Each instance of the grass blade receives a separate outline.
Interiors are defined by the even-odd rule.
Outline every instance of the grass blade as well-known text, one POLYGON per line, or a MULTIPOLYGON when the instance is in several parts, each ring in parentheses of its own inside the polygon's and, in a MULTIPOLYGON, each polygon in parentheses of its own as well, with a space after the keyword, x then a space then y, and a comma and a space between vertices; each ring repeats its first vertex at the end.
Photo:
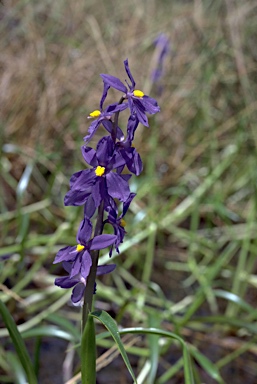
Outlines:
POLYGON ((0 299, 0 312, 2 316, 3 320, 11 338, 15 348, 20 361, 26 373, 29 384, 37 384, 37 379, 35 375, 33 367, 27 350, 24 342, 21 336, 13 319, 4 303, 0 299))

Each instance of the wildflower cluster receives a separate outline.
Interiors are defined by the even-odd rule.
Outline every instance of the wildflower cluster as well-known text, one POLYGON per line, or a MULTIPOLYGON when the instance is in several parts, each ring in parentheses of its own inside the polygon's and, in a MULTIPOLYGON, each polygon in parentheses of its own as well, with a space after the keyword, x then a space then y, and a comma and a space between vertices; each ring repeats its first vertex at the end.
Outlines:
MULTIPOLYGON (((72 246, 67 246, 59 250, 55 258, 54 263, 62 262, 64 269, 68 272, 68 276, 56 278, 55 284, 63 288, 73 288, 71 299, 75 304, 83 302, 83 297, 92 265, 92 259, 97 251, 110 247, 109 253, 111 257, 114 247, 117 253, 126 233, 124 217, 129 208, 131 202, 136 195, 130 191, 128 182, 133 173, 138 176, 142 171, 143 167, 139 153, 132 145, 134 135, 139 123, 148 126, 148 119, 145 113, 154 114, 160 110, 156 100, 147 96, 141 91, 135 88, 136 84, 128 66, 128 59, 123 62, 130 82, 126 81, 126 86, 116 77, 105 74, 101 75, 103 82, 103 92, 100 102, 100 109, 92 112, 88 117, 93 120, 84 139, 85 145, 81 146, 82 155, 86 163, 90 167, 79 171, 73 174, 70 180, 70 189, 64 199, 64 205, 69 206, 84 206, 84 217, 78 229, 76 245, 72 246), (110 87, 122 92, 120 100, 116 103, 110 105, 102 109, 110 87), (100 139, 95 149, 87 145, 101 125, 105 128, 108 134, 100 139), (128 119, 126 133, 118 125, 119 114, 126 109, 130 110, 130 115, 128 119), (113 234, 103 234, 105 224, 110 224, 113 228, 113 234), (97 211, 97 222, 93 235, 93 228, 92 219, 97 211), (126 174, 126 169, 130 172, 126 174)), ((114 270, 115 264, 97 266, 96 275, 106 274, 114 270)))

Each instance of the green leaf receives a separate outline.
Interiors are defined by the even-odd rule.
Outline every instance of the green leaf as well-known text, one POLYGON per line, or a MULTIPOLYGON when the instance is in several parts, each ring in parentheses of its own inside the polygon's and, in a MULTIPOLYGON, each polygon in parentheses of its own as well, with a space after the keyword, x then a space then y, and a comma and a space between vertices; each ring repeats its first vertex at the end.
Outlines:
POLYGON ((19 359, 18 359, 16 354, 9 352, 6 355, 7 360, 10 365, 14 379, 16 384, 27 384, 27 378, 23 368, 19 359))
POLYGON ((133 371, 127 355, 123 344, 120 338, 119 331, 116 323, 108 313, 104 311, 96 311, 91 313, 92 317, 93 316, 101 322, 103 323, 103 324, 108 330, 116 343, 118 348, 125 363, 129 372, 135 383, 137 383, 137 381, 133 371))
POLYGON ((190 355, 189 354, 187 345, 183 339, 177 335, 171 332, 165 331, 160 329, 152 328, 145 328, 137 327, 135 328, 126 328, 119 332, 121 334, 133 333, 140 334, 152 334, 171 338, 177 340, 181 344, 183 352, 184 368, 185 383, 183 384, 194 384, 190 355))
MULTIPOLYGON (((150 351, 150 370, 148 378, 148 384, 152 384, 155 380, 158 367, 159 355, 159 336, 157 335, 149 334, 148 336, 150 351)), ((161 322, 160 318, 159 313, 155 311, 154 313, 150 313, 149 316, 149 323, 150 327, 159 327, 161 322)))
POLYGON ((221 376, 217 367, 205 356, 196 348, 194 346, 190 346, 190 350, 191 354, 198 362, 207 373, 220 384, 224 384, 224 382, 221 376))
POLYGON ((243 309, 248 312, 251 313, 254 311, 254 308, 244 300, 237 295, 231 292, 226 291, 217 289, 218 290, 213 290, 213 293, 218 297, 223 298, 227 300, 236 304, 243 309))
POLYGON ((23 339, 27 338, 36 337, 41 337, 45 336, 50 337, 55 337, 69 341, 75 341, 74 336, 69 333, 65 331, 64 331, 58 327, 54 326, 43 326, 35 328, 34 328, 30 330, 26 331, 21 334, 23 339))
POLYGON ((81 374, 82 384, 96 384, 96 354, 95 331, 94 320, 93 315, 89 314, 87 320, 86 325, 83 331, 81 342, 81 374))
POLYGON ((7 328, 20 361, 26 373, 29 384, 37 384, 37 379, 35 375, 33 367, 27 350, 23 340, 12 317, 9 312, 4 303, 0 299, 0 312, 6 327, 7 328))

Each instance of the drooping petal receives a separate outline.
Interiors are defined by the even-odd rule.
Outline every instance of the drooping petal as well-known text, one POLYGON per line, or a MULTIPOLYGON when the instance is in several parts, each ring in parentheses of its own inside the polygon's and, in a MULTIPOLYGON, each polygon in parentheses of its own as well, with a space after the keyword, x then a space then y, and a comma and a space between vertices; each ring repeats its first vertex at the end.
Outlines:
POLYGON ((129 68, 128 60, 127 58, 124 62, 125 69, 130 80, 132 85, 130 88, 130 90, 134 90, 136 84, 134 79, 129 68))
POLYGON ((88 133, 83 139, 86 143, 89 142, 97 130, 98 127, 101 123, 101 119, 96 119, 98 120, 93 121, 90 125, 88 129, 88 133))
POLYGON ((101 76, 105 84, 109 85, 109 86, 118 90, 126 94, 127 93, 127 89, 126 87, 118 78, 111 75, 106 74, 102 74, 99 76, 101 76))
POLYGON ((70 262, 64 261, 62 264, 63 267, 66 272, 70 273, 72 266, 72 264, 70 262))
POLYGON ((72 268, 70 273, 70 277, 72 278, 77 275, 80 274, 81 266, 81 262, 84 251, 82 251, 78 253, 72 265, 72 268))
POLYGON ((143 169, 143 164, 141 158, 139 154, 136 150, 135 148, 131 148, 133 149, 132 154, 133 152, 132 160, 128 165, 128 169, 133 173, 138 176, 142 171, 143 169))
POLYGON ((71 299, 73 303, 78 303, 83 297, 86 286, 82 283, 78 283, 74 288, 72 291, 71 299))
POLYGON ((96 274, 97 276, 107 274, 111 272, 116 268, 116 264, 111 264, 107 265, 102 265, 97 267, 97 272, 96 274))
POLYGON ((84 214, 86 217, 90 219, 94 214, 96 210, 96 206, 93 198, 92 195, 90 195, 87 200, 84 206, 84 214))
POLYGON ((96 151, 96 155, 98 160, 99 165, 104 166, 106 167, 109 163, 110 162, 113 155, 114 149, 114 144, 112 138, 109 136, 104 136, 104 137, 100 139, 97 145, 96 151))
POLYGON ((127 131, 127 137, 125 141, 126 142, 128 142, 131 146, 131 144, 134 139, 134 135, 137 127, 138 127, 139 123, 139 121, 136 115, 130 115, 129 120, 128 118, 127 131))
POLYGON ((68 276, 64 277, 60 277, 55 279, 55 285, 65 289, 71 288, 72 287, 78 283, 78 279, 74 278, 71 278, 68 276))
POLYGON ((81 149, 82 155, 86 163, 92 166, 92 167, 96 167, 98 163, 97 162, 96 152, 93 148, 85 146, 82 146, 81 149))
POLYGON ((122 176, 117 174, 118 173, 111 172, 107 174, 106 179, 107 186, 108 192, 111 197, 116 198, 122 201, 126 201, 130 195, 130 191, 128 183, 124 179, 122 176))
POLYGON ((127 212, 130 205, 130 204, 136 195, 136 193, 130 193, 129 198, 124 202, 123 206, 122 217, 124 217, 127 212))
POLYGON ((103 249, 108 247, 115 242, 117 236, 113 235, 104 234, 102 235, 96 236, 92 239, 90 247, 90 250, 98 250, 103 249))
MULTIPOLYGON (((103 180, 98 180, 95 184, 92 189, 92 197, 96 208, 98 208, 102 200, 101 189, 101 184, 105 181, 103 180)), ((101 179, 101 177, 98 178, 101 179)))
POLYGON ((77 236, 77 243, 86 246, 86 244, 89 240, 91 236, 92 232, 92 224, 88 217, 83 217, 85 218, 81 221, 77 236))
POLYGON ((90 253, 87 251, 86 250, 83 254, 81 262, 81 276, 85 278, 85 280, 88 276, 90 271, 90 269, 92 265, 92 261, 90 253))
POLYGON ((147 127, 149 126, 148 119, 145 113, 145 109, 139 99, 135 99, 133 100, 134 110, 139 121, 140 122, 145 126, 147 127))

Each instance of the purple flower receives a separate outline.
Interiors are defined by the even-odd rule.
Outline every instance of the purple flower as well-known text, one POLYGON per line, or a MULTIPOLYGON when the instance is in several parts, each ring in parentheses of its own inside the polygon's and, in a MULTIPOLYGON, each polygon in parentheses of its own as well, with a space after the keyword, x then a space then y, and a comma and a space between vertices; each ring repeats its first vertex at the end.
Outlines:
POLYGON ((67 246, 59 250, 55 258, 54 263, 64 262, 62 261, 72 262, 70 274, 71 279, 79 273, 85 280, 89 274, 92 263, 90 252, 92 250, 98 250, 103 249, 111 245, 115 242, 117 235, 103 235, 95 236, 93 239, 89 240, 91 236, 92 232, 92 224, 88 218, 84 218, 81 223, 77 236, 77 246, 67 246))
POLYGON ((84 209, 90 211, 90 217, 92 217, 94 210, 100 205, 101 201, 105 201, 105 208, 108 207, 109 197, 116 198, 121 201, 126 201, 129 196, 130 192, 128 181, 131 175, 122 175, 112 171, 125 165, 125 159, 115 150, 115 146, 111 137, 109 136, 105 136, 98 142, 96 150, 90 147, 84 146, 82 148, 82 154, 86 162, 94 168, 91 169, 82 170, 73 174, 70 180, 70 190, 66 195, 64 199, 65 205, 90 205, 84 209))
POLYGON ((135 89, 136 84, 134 79, 129 69, 128 60, 125 60, 124 63, 125 69, 130 80, 131 86, 126 80, 127 86, 126 86, 117 78, 113 76, 106 74, 101 74, 104 84, 104 88, 103 93, 100 104, 102 108, 102 106, 107 94, 110 87, 114 88, 124 93, 124 97, 129 101, 125 105, 130 108, 131 115, 136 115, 139 121, 145 126, 149 126, 147 117, 145 113, 154 114, 160 111, 159 107, 156 100, 146 95, 140 90, 135 89))
MULTIPOLYGON (((121 104, 116 103, 109 105, 104 111, 96 110, 91 113, 88 117, 89 118, 95 118, 97 119, 93 121, 89 127, 88 131, 88 135, 84 136, 84 140, 86 143, 91 140, 91 139, 95 133, 98 127, 102 124, 106 130, 110 133, 111 133, 113 128, 113 124, 111 120, 112 115, 117 112, 119 111, 119 112, 127 108, 127 104, 121 104)), ((120 141, 124 136, 122 131, 118 126, 117 128, 117 137, 120 141)))
POLYGON ((110 207, 108 217, 104 222, 105 225, 107 223, 112 225, 116 236, 116 240, 115 241, 112 245, 110 249, 109 255, 111 256, 112 254, 113 246, 115 246, 117 252, 119 253, 119 246, 123 241, 124 237, 126 233, 125 228, 126 223, 124 219, 123 219, 127 212, 131 202, 134 198, 136 195, 135 193, 131 193, 128 199, 123 204, 123 208, 122 212, 118 217, 118 209, 114 201, 112 202, 112 206, 110 207))
POLYGON ((169 39, 166 34, 162 33, 155 39, 154 43, 156 47, 158 54, 156 66, 152 74, 152 79, 154 83, 158 82, 162 76, 164 71, 164 69, 163 69, 165 57, 169 54, 170 50, 170 43, 169 39))
MULTIPOLYGON (((74 304, 78 303, 82 300, 86 286, 87 282, 87 279, 80 274, 75 275, 77 276, 72 277, 68 276, 56 278, 55 281, 55 285, 65 289, 68 289, 73 287, 71 299, 74 304)), ((115 264, 112 264, 108 265, 98 266, 96 275, 98 276, 112 272, 115 268, 116 266, 115 264)), ((72 264, 64 260, 63 265, 64 269, 70 274, 72 269, 72 264)))

